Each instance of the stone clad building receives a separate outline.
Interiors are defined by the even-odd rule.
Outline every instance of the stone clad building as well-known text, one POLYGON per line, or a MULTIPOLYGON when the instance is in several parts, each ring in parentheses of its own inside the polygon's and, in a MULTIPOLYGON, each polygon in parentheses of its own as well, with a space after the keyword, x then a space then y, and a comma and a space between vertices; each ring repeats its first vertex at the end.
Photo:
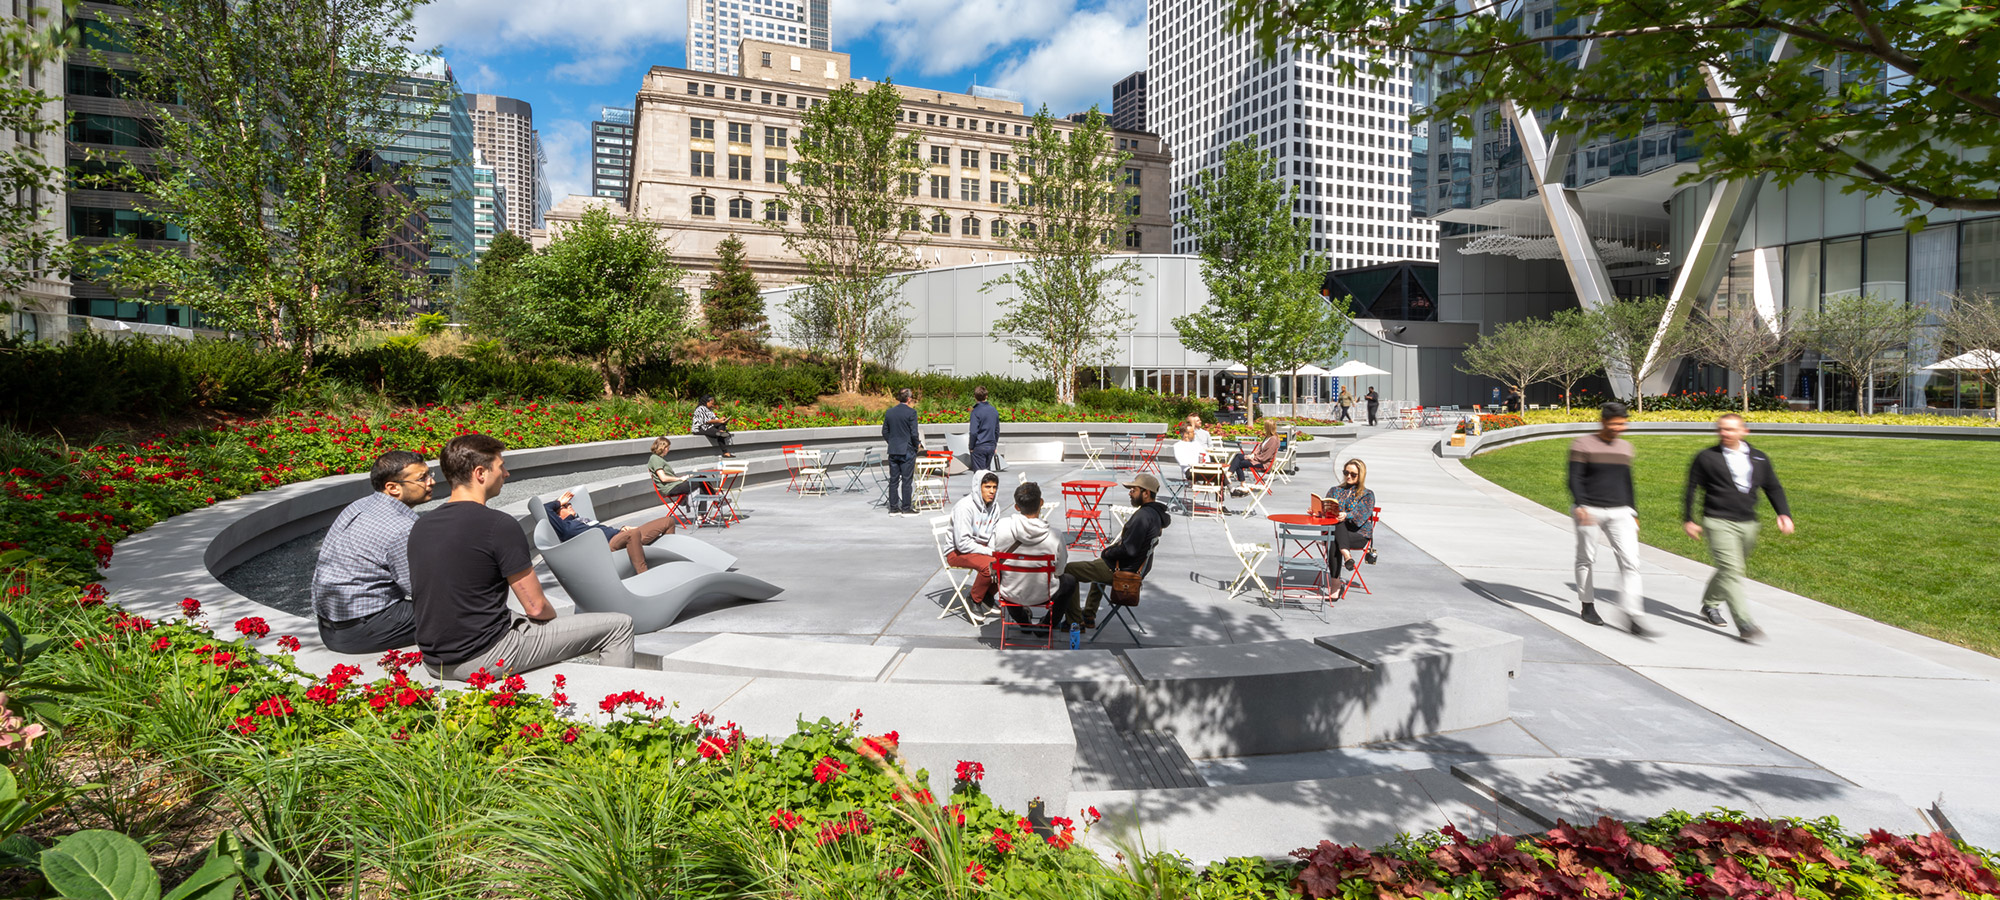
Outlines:
MULTIPOLYGON (((547 214, 548 238, 598 204, 657 225, 694 285, 713 269, 716 245, 733 232, 746 243, 748 262, 763 285, 794 284, 805 272, 784 246, 779 212, 768 203, 783 197, 792 143, 800 133, 803 113, 853 79, 846 54, 746 39, 737 75, 719 75, 663 66, 651 68, 635 101, 634 152, 630 189, 625 200, 571 195, 547 214)), ((995 228, 1006 229, 1006 204, 1020 196, 1008 163, 1032 122, 1019 102, 898 85, 906 130, 919 136, 921 157, 928 165, 910 202, 922 215, 922 269, 1001 261, 1016 258, 995 228)), ((1167 206, 1168 157, 1157 135, 1113 131, 1113 149, 1131 153, 1124 176, 1138 188, 1138 215, 1118 250, 1136 253, 1167 253, 1171 229, 1167 206)))

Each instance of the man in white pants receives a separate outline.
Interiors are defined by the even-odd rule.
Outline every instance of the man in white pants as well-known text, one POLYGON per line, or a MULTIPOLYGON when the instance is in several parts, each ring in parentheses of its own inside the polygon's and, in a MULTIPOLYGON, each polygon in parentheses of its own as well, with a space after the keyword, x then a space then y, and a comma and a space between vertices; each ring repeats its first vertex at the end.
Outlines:
POLYGON ((1600 409, 1600 431, 1574 440, 1569 448, 1568 483, 1572 496, 1576 538, 1575 576, 1583 620, 1591 624, 1604 624, 1594 605, 1593 571, 1597 547, 1594 532, 1601 531, 1612 550, 1620 572, 1620 607, 1626 612, 1632 633, 1642 636, 1650 634, 1645 625, 1639 559, 1638 523, 1631 469, 1635 448, 1620 436, 1630 423, 1625 406, 1611 401, 1600 409))

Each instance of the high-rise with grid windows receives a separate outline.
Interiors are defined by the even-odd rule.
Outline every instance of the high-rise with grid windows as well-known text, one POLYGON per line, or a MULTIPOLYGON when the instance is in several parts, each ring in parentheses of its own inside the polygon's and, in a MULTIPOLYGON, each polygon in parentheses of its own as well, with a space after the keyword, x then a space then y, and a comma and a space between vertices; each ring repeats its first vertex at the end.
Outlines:
POLYGON ((517 233, 542 226, 541 213, 546 209, 548 188, 539 137, 534 128, 530 104, 516 99, 484 94, 465 94, 465 103, 473 124, 474 143, 486 165, 493 169, 497 186, 504 189, 506 197, 506 220, 517 233))
MULTIPOLYGON (((1294 211, 1312 223, 1312 250, 1337 270, 1404 260, 1437 260, 1436 225, 1410 214, 1412 67, 1407 59, 1394 60, 1391 78, 1341 77, 1332 67, 1342 59, 1373 59, 1374 50, 1337 42, 1333 51, 1324 53, 1283 40, 1272 58, 1261 53, 1248 30, 1226 28, 1226 5, 1218 0, 1148 0, 1148 61, 1145 76, 1146 126, 1163 137, 1172 156, 1171 211, 1177 220, 1189 210, 1188 195, 1202 172, 1219 166, 1227 145, 1256 135, 1259 147, 1272 151, 1282 176, 1300 194, 1294 211)), ((1182 225, 1174 226, 1173 251, 1193 253, 1197 243, 1182 225)))
POLYGON ((745 39, 793 45, 815 50, 830 50, 828 0, 688 0, 687 70, 730 75, 737 74, 741 65, 771 66, 771 52, 764 50, 758 60, 742 60, 740 44, 745 39))

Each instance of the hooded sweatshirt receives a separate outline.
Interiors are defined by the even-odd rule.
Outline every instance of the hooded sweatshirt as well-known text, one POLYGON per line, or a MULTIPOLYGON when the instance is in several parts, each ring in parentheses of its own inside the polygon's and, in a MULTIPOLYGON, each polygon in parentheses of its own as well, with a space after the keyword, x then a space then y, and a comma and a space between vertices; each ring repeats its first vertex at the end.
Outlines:
POLYGON ((964 554, 989 554, 995 526, 1003 514, 997 502, 984 503, 976 486, 974 491, 959 500, 951 511, 952 542, 954 551, 964 554))
POLYGON ((1171 522, 1169 507, 1156 499, 1139 507, 1127 521, 1118 541, 1104 549, 1100 557, 1115 570, 1137 572, 1142 570, 1153 543, 1171 522))
MULTIPOLYGON (((1055 559, 1055 572, 1060 573, 1066 561, 1066 551, 1047 523, 1041 518, 1023 515, 1018 512, 1001 520, 993 532, 992 551, 1029 555, 1053 555, 1055 559)), ((1029 606, 1039 605, 1048 599, 1052 579, 1037 574, 997 572, 1000 593, 1011 602, 1029 606)))

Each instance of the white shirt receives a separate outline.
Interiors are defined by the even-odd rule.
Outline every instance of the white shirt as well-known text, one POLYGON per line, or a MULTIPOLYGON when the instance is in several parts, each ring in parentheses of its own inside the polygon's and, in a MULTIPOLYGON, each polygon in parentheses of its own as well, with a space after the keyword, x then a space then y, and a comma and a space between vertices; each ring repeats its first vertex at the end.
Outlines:
POLYGON ((1749 454, 1749 444, 1740 442, 1737 449, 1723 448, 1723 453, 1736 487, 1740 493, 1750 493, 1752 489, 1752 466, 1749 454))

